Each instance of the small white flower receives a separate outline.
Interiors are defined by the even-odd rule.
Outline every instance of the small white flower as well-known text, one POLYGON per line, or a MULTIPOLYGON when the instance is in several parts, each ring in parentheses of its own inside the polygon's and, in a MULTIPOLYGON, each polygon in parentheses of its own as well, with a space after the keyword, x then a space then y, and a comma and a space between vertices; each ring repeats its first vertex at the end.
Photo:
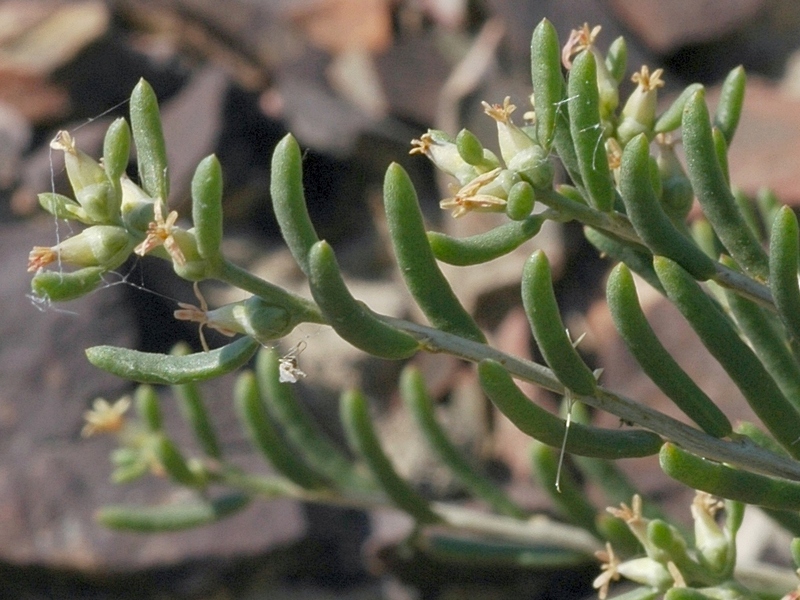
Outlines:
POLYGON ((298 366, 297 359, 299 355, 306 348, 306 343, 302 341, 295 346, 285 355, 279 359, 279 381, 282 383, 295 383, 299 380, 308 376, 298 366))

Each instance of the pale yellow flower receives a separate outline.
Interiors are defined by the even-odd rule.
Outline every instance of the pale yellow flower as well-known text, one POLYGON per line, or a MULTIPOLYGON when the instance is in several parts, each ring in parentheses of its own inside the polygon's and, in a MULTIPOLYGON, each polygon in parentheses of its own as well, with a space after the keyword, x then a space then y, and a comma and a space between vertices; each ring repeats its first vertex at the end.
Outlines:
POLYGON ((572 30, 569 38, 562 50, 562 63, 566 69, 570 69, 572 65, 572 57, 584 50, 590 48, 594 43, 601 29, 600 24, 590 29, 588 23, 584 23, 581 28, 572 30))
POLYGON ((203 348, 207 353, 209 349, 203 330, 204 327, 209 327, 228 337, 234 336, 237 333, 212 320, 209 316, 209 311, 207 303, 204 297, 200 291, 197 282, 194 282, 193 287, 195 295, 198 299, 200 305, 196 306, 188 303, 178 302, 180 309, 174 312, 174 317, 179 320, 194 322, 199 323, 199 336, 203 348))
POLYGON ((598 596, 600 600, 605 600, 608 594, 609 588, 612 581, 617 581, 621 578, 618 568, 620 562, 614 553, 610 543, 606 541, 606 550, 596 551, 595 555, 601 562, 601 574, 594 579, 593 583, 593 587, 598 590, 598 596))
POLYGON ((134 253, 140 256, 144 256, 155 248, 163 245, 174 261, 177 265, 182 266, 186 264, 186 259, 174 236, 175 231, 178 229, 175 225, 178 218, 178 211, 171 211, 165 219, 163 215, 163 202, 156 201, 154 207, 154 219, 149 225, 145 240, 135 247, 134 253))
POLYGON ((472 211, 485 212, 493 212, 502 211, 506 204, 506 200, 492 195, 478 193, 481 188, 496 179, 502 169, 496 168, 475 178, 461 188, 451 188, 454 196, 440 201, 440 208, 447 210, 452 210, 452 217, 458 218, 472 211))
POLYGON ((632 75, 631 80, 632 82, 637 84, 645 91, 651 91, 663 87, 665 84, 661 77, 663 73, 663 69, 657 69, 651 74, 647 66, 643 65, 640 71, 632 75))
POLYGON ((93 404, 92 409, 84 413, 84 418, 86 423, 81 432, 82 437, 88 437, 97 433, 116 433, 121 430, 125 422, 124 413, 129 409, 131 402, 129 396, 124 396, 112 404, 101 398, 96 399, 93 404))

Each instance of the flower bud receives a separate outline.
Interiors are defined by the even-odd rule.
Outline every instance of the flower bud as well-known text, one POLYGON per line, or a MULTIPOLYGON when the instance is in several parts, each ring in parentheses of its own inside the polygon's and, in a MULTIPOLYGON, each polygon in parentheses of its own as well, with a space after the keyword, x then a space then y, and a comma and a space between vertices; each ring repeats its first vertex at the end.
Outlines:
POLYGON ((502 159, 508 166, 517 154, 536 146, 535 141, 511 121, 510 115, 516 110, 516 106, 510 103, 510 98, 506 97, 501 105, 493 105, 483 102, 484 112, 496 121, 499 145, 502 159))
POLYGON ((89 217, 84 210, 75 200, 57 193, 47 192, 38 194, 39 203, 42 208, 59 219, 72 220, 76 220, 84 224, 91 225, 95 221, 89 217))
POLYGON ((654 560, 648 557, 642 557, 623 562, 617 566, 617 570, 620 575, 635 582, 655 588, 660 590, 664 590, 672 586, 674 580, 668 569, 661 563, 654 560))
POLYGON ((648 139, 652 139, 656 117, 657 101, 657 89, 663 87, 664 83, 661 77, 664 69, 656 69, 651 75, 647 66, 642 66, 641 71, 632 75, 632 81, 638 85, 629 97, 622 111, 620 124, 617 129, 617 138, 623 146, 634 137, 640 133, 645 133, 648 139))
POLYGON ((213 323, 233 332, 249 335, 262 342, 281 338, 288 334, 296 326, 297 322, 286 308, 268 303, 259 297, 253 296, 247 300, 227 305, 208 311, 207 315, 209 324, 213 323))
POLYGON ((213 329, 224 335, 231 337, 237 333, 248 335, 263 343, 288 335, 301 320, 296 313, 282 306, 269 303, 258 296, 253 296, 246 300, 228 304, 209 311, 204 298, 195 282, 195 293, 200 303, 199 307, 186 303, 179 303, 180 309, 173 312, 176 319, 198 323, 200 327, 200 337, 204 350, 209 351, 203 331, 204 326, 213 329))
POLYGON ((519 175, 531 184, 535 189, 549 189, 552 185, 555 171, 547 153, 540 145, 535 145, 517 154, 508 164, 508 168, 519 173, 519 175))
POLYGON ((484 149, 478 138, 470 131, 466 129, 462 129, 457 136, 455 141, 459 154, 464 161, 473 166, 478 166, 484 162, 484 149))
POLYGON ((506 213, 510 219, 520 221, 529 217, 534 207, 535 201, 535 194, 532 186, 527 181, 518 181, 511 189, 508 195, 506 207, 506 213))
POLYGON ((461 155, 455 141, 443 131, 431 129, 419 139, 412 140, 413 147, 409 154, 424 154, 439 169, 453 176, 458 180, 460 185, 465 185, 486 169, 480 170, 466 161, 461 155))
POLYGON ((201 257, 198 251, 193 229, 187 231, 176 227, 172 230, 171 237, 174 242, 170 245, 164 244, 172 259, 174 272, 181 277, 190 281, 198 281, 209 278, 211 265, 201 257))
POLYGON ((43 271, 38 272, 31 280, 31 288, 34 295, 39 298, 52 302, 63 302, 79 298, 93 291, 100 285, 105 270, 101 267, 87 267, 73 272, 43 271))
POLYGON ((728 569, 732 551, 731 543, 724 531, 717 523, 715 519, 716 513, 724 504, 705 492, 697 492, 692 505, 691 510, 694 521, 695 545, 698 553, 698 557, 703 565, 713 573, 721 573, 728 569))
POLYGON ((120 199, 102 167, 99 163, 77 148, 73 139, 67 131, 60 131, 50 145, 52 149, 62 150, 64 154, 66 171, 76 199, 87 215, 91 222, 98 224, 114 224, 119 223, 120 199))
POLYGON ((34 247, 29 255, 28 272, 35 271, 57 261, 70 266, 85 267, 92 267, 99 266, 106 270, 113 270, 125 261, 135 245, 135 241, 124 228, 110 225, 96 225, 86 229, 80 233, 67 239, 52 247, 34 247))
POLYGON ((623 150, 619 142, 614 137, 610 137, 605 140, 605 145, 609 168, 613 176, 616 183, 619 184, 619 180, 621 167, 623 150))
POLYGON ((510 169, 502 169, 490 180, 486 183, 480 186, 476 191, 476 195, 482 195, 493 196, 502 200, 507 199, 508 194, 514 185, 521 181, 520 176, 514 171, 510 169))
POLYGON ((554 172, 546 151, 534 141, 530 135, 511 121, 510 116, 516 108, 510 101, 510 97, 506 97, 502 106, 483 103, 485 113, 496 121, 498 133, 498 140, 503 160, 509 170, 516 171, 534 187, 540 189, 550 187, 552 183, 554 172))
POLYGON ((599 51, 596 47, 592 46, 588 49, 595 55, 597 72, 597 79, 599 95, 599 111, 601 120, 606 126, 619 104, 619 97, 618 84, 607 68, 604 56, 599 51))
POLYGON ((122 194, 121 211, 121 215, 124 225, 131 230, 145 232, 148 230, 149 225, 154 219, 154 208, 155 200, 151 198, 137 185, 124 174, 120 179, 122 194))

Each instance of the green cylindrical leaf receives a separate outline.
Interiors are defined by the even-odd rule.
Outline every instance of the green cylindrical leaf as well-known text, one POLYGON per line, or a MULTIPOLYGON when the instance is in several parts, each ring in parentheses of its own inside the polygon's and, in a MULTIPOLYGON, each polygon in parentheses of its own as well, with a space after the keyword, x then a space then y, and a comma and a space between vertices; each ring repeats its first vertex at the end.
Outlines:
POLYGON ((635 230, 653 253, 669 257, 688 271, 697 279, 704 280, 715 274, 715 263, 689 239, 676 229, 672 222, 663 210, 653 189, 650 180, 649 142, 644 134, 639 134, 628 143, 624 150, 620 174, 620 193, 624 202, 628 216, 635 230))
POLYGON ((123 118, 117 118, 109 127, 104 138, 103 159, 103 166, 110 181, 119 187, 119 180, 125 172, 130 158, 131 132, 127 121, 123 118))
POLYGON ((255 376, 250 370, 241 374, 237 380, 234 393, 234 401, 237 414, 251 441, 277 470, 295 484, 308 489, 322 489, 327 487, 327 480, 304 461, 287 445, 270 418, 259 393, 259 387, 255 376))
POLYGON ((737 208, 716 154, 711 125, 705 101, 705 91, 699 90, 688 99, 683 112, 683 142, 686 155, 688 174, 696 195, 705 215, 729 253, 747 272, 763 281, 769 279, 769 268, 767 256, 760 244, 747 226, 737 208))
POLYGON ((204 259, 212 261, 221 259, 221 245, 223 233, 223 218, 222 203, 223 189, 222 168, 216 156, 210 155, 202 160, 197 167, 191 183, 192 205, 192 216, 199 255, 204 259))
POLYGON ((535 441, 531 445, 531 462, 533 469, 533 473, 541 489, 545 491, 563 518, 569 522, 597 536, 596 518, 600 512, 594 505, 589 502, 586 491, 580 486, 568 468, 558 471, 559 455, 556 449, 535 441))
POLYGON ((723 134, 718 128, 714 127, 712 130, 712 136, 714 144, 714 148, 721 171, 726 184, 730 187, 730 178, 728 162, 728 148, 723 134))
POLYGON ((685 227, 685 221, 692 207, 694 200, 694 193, 689 180, 679 159, 676 154, 673 141, 662 141, 659 145, 659 153, 657 159, 657 163, 661 180, 661 189, 660 202, 665 212, 678 227, 685 227))
MULTIPOLYGON (((178 400, 182 415, 192 429, 196 438, 202 449, 208 456, 219 459, 223 455, 209 415, 204 403, 202 395, 198 386, 195 382, 185 384, 173 386, 172 390, 178 400)), ((181 343, 172 348, 171 353, 175 355, 186 355, 190 353, 189 345, 181 343)))
POLYGON ((719 497, 735 500, 749 504, 784 510, 800 510, 800 483, 765 476, 737 469, 699 457, 686 451, 671 443, 666 443, 662 448, 660 454, 660 465, 666 474, 694 489, 702 490, 719 497))
POLYGON ((733 196, 737 206, 743 218, 755 237, 763 242, 767 241, 764 237, 755 207, 750 196, 740 188, 733 188, 733 196))
POLYGON ((410 357, 419 349, 419 342, 408 334, 393 328, 377 318, 368 307, 354 299, 345 285, 332 249, 324 240, 313 245, 308 255, 309 267, 309 279, 312 295, 319 306, 327 321, 341 337, 356 347, 375 356, 391 359, 401 359, 410 357))
POLYGON ((707 433, 716 437, 723 437, 731 433, 731 425, 727 417, 699 387, 692 380, 663 346, 650 326, 640 306, 632 275, 625 265, 620 264, 612 271, 607 284, 607 301, 616 327, 629 350, 645 372, 651 379, 682 411, 699 425, 707 433))
MULTIPOLYGON (((580 190, 582 203, 587 204, 583 197, 586 192, 583 182, 576 150, 572 135, 570 129, 570 124, 567 103, 563 102, 557 107, 556 116, 555 131, 553 141, 553 146, 573 185, 580 190)), ((564 98, 566 98, 566 82, 563 86, 564 92, 564 98)))
POLYGON ((137 412, 140 418, 151 432, 158 432, 162 430, 163 421, 159 399, 155 390, 150 385, 141 385, 137 387, 134 398, 137 412))
POLYGON ((166 149, 161 122, 157 98, 153 89, 145 79, 141 79, 132 92, 130 103, 131 128, 136 149, 139 174, 139 183, 150 197, 167 201, 169 194, 169 184, 166 149))
POLYGON ((308 465, 343 490, 360 490, 373 489, 374 485, 369 479, 356 470, 351 462, 310 417, 296 399, 291 383, 282 383, 280 379, 280 358, 275 349, 264 348, 258 353, 256 361, 256 374, 260 395, 272 419, 279 424, 285 436, 308 465))
POLYGON ((531 42, 531 72, 534 95, 534 106, 536 117, 536 135, 538 143, 545 149, 549 151, 555 136, 556 114, 564 97, 564 79, 561 72, 560 45, 555 27, 547 19, 543 19, 534 30, 531 42))
POLYGON ((590 395, 595 392, 597 384, 593 373, 574 348, 562 321, 553 291, 550 267, 546 256, 543 251, 537 250, 526 262, 523 268, 522 283, 522 296, 523 304, 537 344, 548 365, 560 381, 568 388, 577 394, 590 395))
POLYGON ((798 284, 798 267, 800 247, 800 242, 797 217, 789 207, 785 206, 778 211, 772 226, 770 241, 770 252, 769 256, 770 272, 769 282, 775 305, 788 333, 796 342, 800 341, 800 288, 798 284))
POLYGON ((586 190, 591 207, 604 212, 611 211, 614 205, 615 193, 606 151, 604 130, 600 120, 600 101, 597 80, 597 70, 594 55, 589 51, 583 51, 574 59, 568 82, 568 99, 570 130, 575 149, 583 185, 586 190))
POLYGON ((607 70, 619 85, 624 80, 627 69, 627 64, 628 54, 626 42, 623 36, 619 36, 611 43, 606 54, 605 62, 607 70))
POLYGON ((99 523, 112 529, 149 533, 183 530, 216 522, 241 510, 249 504, 249 497, 241 494, 231 494, 209 501, 195 502, 177 505, 153 506, 106 506, 99 511, 96 517, 99 523))
POLYGON ((420 533, 417 540, 427 557, 453 565, 468 565, 470 569, 518 569, 531 570, 568 569, 572 566, 586 565, 589 554, 547 543, 517 543, 484 537, 480 538, 440 528, 431 528, 420 533))
POLYGON ((775 315, 766 312, 762 307, 732 291, 725 290, 725 295, 730 309, 738 325, 753 347, 764 366, 776 382, 786 398, 800 411, 800 367, 787 347, 786 340, 776 326, 775 315))
POLYGON ((92 364, 108 372, 123 378, 143 383, 160 384, 179 384, 210 379, 233 371, 247 363, 247 362, 261 345, 251 337, 244 337, 213 351, 196 353, 186 356, 176 356, 163 354, 142 352, 113 346, 97 346, 86 349, 87 357, 92 364))
POLYGON ((691 325, 705 346, 722 366, 739 388, 753 410, 776 438, 793 456, 800 457, 800 445, 795 444, 800 430, 800 414, 788 401, 752 350, 742 340, 729 320, 691 277, 675 263, 663 257, 655 257, 654 264, 656 271, 670 299, 691 325))
POLYGON ((792 553, 792 558, 796 566, 800 569, 800 538, 794 538, 791 543, 790 547, 791 555, 792 553))
POLYGON ((727 76, 723 83, 714 119, 714 125, 723 133, 727 146, 730 146, 741 116, 746 86, 746 76, 744 68, 740 65, 732 70, 727 76))
POLYGON ((38 297, 53 302, 62 302, 79 298, 93 291, 101 283, 103 274, 107 271, 102 267, 87 267, 70 273, 55 271, 40 271, 32 278, 31 287, 33 294, 38 297))
POLYGON ((767 188, 763 188, 758 191, 756 198, 756 205, 763 225, 768 238, 771 234, 771 228, 776 216, 782 205, 773 190, 767 188))
POLYGON ((311 248, 319 239, 309 217, 303 189, 302 157, 299 145, 291 134, 287 134, 277 145, 272 157, 270 190, 274 211, 283 237, 293 257, 306 275, 309 273, 308 254, 311 248))
POLYGON ((183 416, 191 427, 198 442, 204 453, 213 458, 222 458, 222 451, 200 391, 195 382, 174 386, 174 392, 178 398, 183 416))
POLYGON ((431 231, 427 232, 428 242, 437 260, 456 266, 466 266, 484 263, 508 254, 538 234, 545 219, 540 215, 532 215, 521 221, 509 222, 494 228, 486 232, 463 238, 455 238, 442 233, 431 231))
POLYGON ((404 480, 398 475, 382 448, 370 420, 367 403, 364 395, 355 389, 343 394, 341 398, 341 415, 348 441, 352 447, 365 461, 378 482, 393 503, 420 523, 435 523, 441 520, 439 516, 433 512, 427 501, 423 498, 404 480))
POLYGON ((470 315, 459 302, 437 264, 427 238, 415 189, 408 175, 399 164, 393 163, 387 170, 384 181, 384 202, 388 227, 399 268, 407 287, 419 306, 435 328, 479 342, 486 342, 485 337, 470 315))
POLYGON ((740 421, 735 428, 735 432, 748 437, 759 446, 780 455, 788 456, 787 452, 774 439, 774 438, 762 430, 754 424, 746 421, 740 421))
POLYGON ((66 196, 57 193, 49 192, 38 194, 39 203, 42 208, 54 216, 59 219, 76 220, 84 224, 91 224, 94 222, 76 201, 66 196))
POLYGON ((114 209, 112 218, 115 222, 119 220, 122 200, 122 193, 121 178, 125 173, 130 157, 131 136, 130 127, 124 118, 117 118, 109 127, 105 135, 103 153, 103 167, 114 192, 115 200, 109 205, 114 209))
POLYGON ((177 447, 169 438, 162 434, 159 436, 154 445, 154 451, 159 463, 170 477, 176 482, 189 487, 197 487, 202 483, 198 476, 190 469, 185 459, 177 447))
MULTIPOLYGON (((478 371, 480 382, 484 391, 497 408, 518 428, 524 433, 552 447, 561 448, 564 439, 566 426, 565 421, 536 405, 516 386, 507 371, 497 361, 485 360, 479 364, 478 371)), ((651 432, 642 430, 614 430, 592 427, 572 422, 566 441, 566 452, 579 455, 615 459, 626 457, 638 457, 651 455, 657 453, 662 443, 661 437, 651 432)))
POLYGON ((695 92, 703 89, 702 85, 698 83, 693 83, 685 88, 681 94, 677 97, 666 111, 660 115, 656 122, 654 129, 655 133, 667 133, 676 130, 681 126, 683 111, 687 101, 695 92))
POLYGON ((428 444, 463 484, 474 494, 488 503, 496 512, 518 519, 525 519, 529 514, 511 500, 496 486, 470 464, 457 449, 437 422, 434 413, 433 402, 425 388, 425 382, 417 368, 409 366, 402 372, 400 382, 400 392, 406 406, 413 415, 428 444))

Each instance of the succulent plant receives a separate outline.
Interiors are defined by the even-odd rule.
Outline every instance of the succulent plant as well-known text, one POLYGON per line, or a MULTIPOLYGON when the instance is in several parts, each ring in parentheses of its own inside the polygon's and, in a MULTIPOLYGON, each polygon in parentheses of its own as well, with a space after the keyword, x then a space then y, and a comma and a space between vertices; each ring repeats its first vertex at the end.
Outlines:
POLYGON ((510 100, 485 109, 498 125, 499 158, 466 129, 454 137, 434 129, 414 141, 412 153, 421 154, 457 180, 452 196, 440 204, 456 217, 480 219, 482 212, 505 212, 509 221, 478 235, 457 239, 425 228, 414 186, 401 165, 389 165, 384 182, 384 207, 395 258, 407 288, 430 324, 426 325, 381 315, 351 296, 330 244, 319 239, 304 203, 301 148, 290 134, 279 143, 273 155, 271 192, 274 211, 289 250, 309 282, 312 299, 300 297, 233 264, 222 254, 222 167, 213 155, 200 162, 192 183, 192 229, 182 228, 167 207, 168 171, 157 102, 151 86, 141 80, 131 98, 130 128, 122 118, 109 127, 101 163, 81 153, 68 133, 60 133, 55 146, 64 151, 75 200, 52 193, 40 195, 41 206, 56 216, 87 224, 87 229, 51 248, 35 247, 30 256, 34 293, 53 302, 88 294, 132 252, 171 261, 177 275, 190 281, 217 280, 250 293, 250 299, 219 307, 182 305, 175 315, 239 338, 218 349, 162 355, 104 346, 87 349, 88 361, 106 371, 143 384, 136 393, 137 418, 123 416, 131 401, 97 402, 85 432, 113 432, 121 444, 112 456, 115 481, 128 481, 153 471, 197 492, 194 504, 150 507, 114 506, 100 510, 99 521, 111 527, 148 531, 171 530, 213 522, 244 508, 251 499, 284 497, 362 507, 393 505, 417 521, 412 541, 430 552, 456 553, 470 561, 503 560, 530 567, 602 560, 602 572, 595 583, 604 599, 612 582, 624 577, 641 586, 619 598, 750 598, 800 593, 790 585, 777 593, 735 571, 736 535, 746 504, 759 506, 800 537, 800 309, 798 221, 793 211, 769 198, 758 204, 759 229, 731 191, 726 155, 741 113, 746 80, 740 67, 727 78, 713 119, 701 85, 691 84, 662 115, 655 114, 662 71, 641 67, 633 77, 638 85, 619 111, 619 86, 626 69, 625 40, 616 40, 605 57, 596 44, 597 30, 584 25, 562 49, 553 25, 543 20, 532 37, 532 109, 528 124, 514 124, 510 100), (348 343, 376 357, 402 361, 419 352, 446 353, 474 363, 485 395, 532 441, 531 458, 540 483, 551 493, 563 521, 530 514, 461 454, 438 423, 420 371, 406 365, 399 382, 400 393, 432 449, 487 510, 427 501, 395 471, 372 424, 367 398, 357 389, 343 391, 340 416, 356 461, 340 451, 298 405, 291 384, 304 375, 298 364, 299 347, 283 357, 263 343, 285 336, 303 322, 330 325, 348 343), (607 299, 617 330, 646 374, 696 426, 686 424, 607 388, 584 361, 564 326, 554 292, 548 258, 542 250, 533 250, 520 275, 520 296, 544 365, 497 351, 456 296, 437 263, 472 267, 500 258, 534 238, 546 220, 581 222, 590 243, 617 263, 608 280, 607 299), (761 423, 733 425, 712 397, 701 390, 660 343, 639 303, 634 273, 672 301, 740 390, 761 423), (278 473, 270 478, 243 472, 225 460, 197 383, 245 367, 256 353, 255 369, 241 373, 232 394, 244 431, 278 473), (648 505, 613 461, 658 454, 665 474, 699 491, 693 506, 694 540, 648 505), (149 384, 172 385, 204 454, 187 459, 162 426, 157 396, 149 384), (531 383, 566 397, 569 410, 565 419, 534 404, 513 380, 531 383), (619 507, 605 512, 589 502, 577 478, 560 468, 564 454, 619 507), (611 413, 629 426, 604 430, 585 422, 583 405, 611 413), (132 137, 138 153, 139 184, 125 176, 132 137), (554 155, 562 162, 572 184, 554 184, 554 155), (693 196, 703 214, 690 229, 685 220, 693 196), (686 152, 685 167, 676 157, 671 136, 680 134, 686 152))

